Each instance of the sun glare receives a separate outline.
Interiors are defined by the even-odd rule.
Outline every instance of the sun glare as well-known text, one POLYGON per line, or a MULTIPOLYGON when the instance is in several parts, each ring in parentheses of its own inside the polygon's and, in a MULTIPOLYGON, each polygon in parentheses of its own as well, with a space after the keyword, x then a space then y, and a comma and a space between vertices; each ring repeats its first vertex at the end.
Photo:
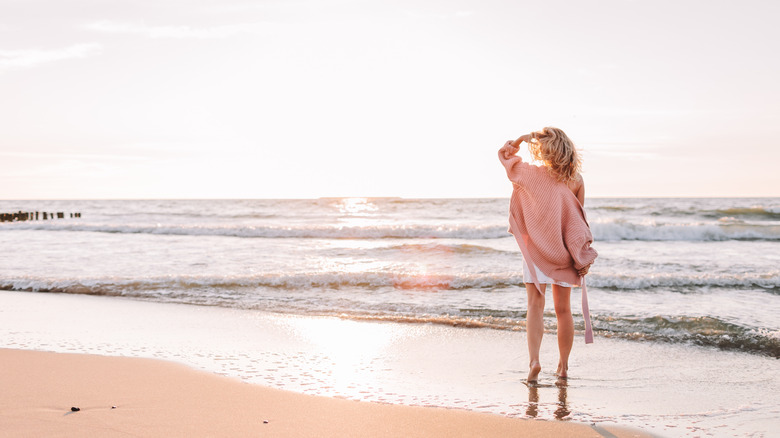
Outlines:
POLYGON ((335 389, 356 384, 363 386, 370 386, 375 383, 371 379, 371 373, 360 373, 365 366, 373 360, 381 356, 399 335, 394 325, 388 324, 368 324, 334 318, 315 318, 311 319, 299 319, 294 322, 294 330, 297 335, 327 353, 327 357, 323 361, 322 366, 330 368, 333 379, 332 383, 335 389))
POLYGON ((367 199, 365 198, 342 198, 337 205, 340 212, 346 215, 359 215, 371 212, 377 211, 378 207, 367 199))

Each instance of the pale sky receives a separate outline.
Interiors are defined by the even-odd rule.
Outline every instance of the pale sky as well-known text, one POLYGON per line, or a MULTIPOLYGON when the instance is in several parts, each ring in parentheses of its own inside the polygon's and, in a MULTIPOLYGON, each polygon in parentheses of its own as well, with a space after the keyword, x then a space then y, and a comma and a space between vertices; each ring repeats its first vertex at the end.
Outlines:
POLYGON ((622 0, 586 1, 400 0, 390 1, 310 0, 251 1, 235 0, 0 0, 0 199, 163 198, 314 198, 323 196, 506 197, 511 189, 495 152, 507 140, 548 125, 564 129, 583 151, 587 196, 780 196, 780 25, 780 1, 657 1, 622 0))

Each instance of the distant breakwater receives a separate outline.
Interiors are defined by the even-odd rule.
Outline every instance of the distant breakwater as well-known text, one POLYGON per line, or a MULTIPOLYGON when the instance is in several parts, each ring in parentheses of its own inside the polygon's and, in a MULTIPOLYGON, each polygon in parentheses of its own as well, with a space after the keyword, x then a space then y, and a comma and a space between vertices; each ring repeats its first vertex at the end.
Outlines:
POLYGON ((60 212, 27 212, 19 211, 12 213, 0 213, 0 222, 10 222, 27 221, 44 220, 63 219, 69 216, 71 218, 81 218, 81 212, 70 213, 60 212))

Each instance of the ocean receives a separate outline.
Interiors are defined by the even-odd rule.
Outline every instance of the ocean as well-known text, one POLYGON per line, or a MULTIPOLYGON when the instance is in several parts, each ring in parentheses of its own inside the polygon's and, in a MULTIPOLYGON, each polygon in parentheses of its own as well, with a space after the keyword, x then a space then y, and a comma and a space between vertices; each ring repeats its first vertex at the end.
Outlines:
MULTIPOLYGON (((100 296, 118 303, 134 301, 182 304, 306 317, 332 317, 348 321, 369 321, 408 326, 452 327, 500 336, 524 331, 526 295, 522 280, 522 256, 507 228, 508 199, 327 198, 308 200, 134 200, 0 201, 0 212, 32 211, 66 212, 64 219, 0 223, 0 290, 36 294, 71 294, 100 296), (71 212, 81 212, 81 217, 68 217, 71 212)), ((588 198, 585 207, 599 256, 588 277, 589 298, 596 343, 617 340, 628 346, 655 346, 731 360, 734 356, 774 362, 780 357, 780 198, 588 198)), ((576 331, 581 334, 584 327, 579 306, 579 288, 572 295, 576 331)), ((549 299, 545 317, 548 333, 555 334, 555 315, 549 299)), ((523 358, 515 364, 519 381, 528 367, 523 358)), ((516 357, 525 357, 525 344, 518 342, 516 357)), ((19 347, 19 343, 8 339, 1 346, 19 347)), ((743 427, 733 435, 748 435, 743 427)))
MULTIPOLYGON (((338 198, 309 200, 0 201, 0 212, 26 211, 81 212, 83 217, 0 224, 0 290, 121 296, 154 301, 241 308, 309 315, 334 315, 342 318, 421 322, 511 330, 523 330, 526 299, 522 279, 522 256, 507 229, 507 199, 458 199, 338 198)), ((588 199, 586 207, 599 256, 588 279, 596 335, 654 342, 685 343, 780 357, 780 199, 588 199)), ((581 313, 575 304, 578 327, 582 329, 581 313)), ((554 313, 546 316, 554 331, 554 313)))

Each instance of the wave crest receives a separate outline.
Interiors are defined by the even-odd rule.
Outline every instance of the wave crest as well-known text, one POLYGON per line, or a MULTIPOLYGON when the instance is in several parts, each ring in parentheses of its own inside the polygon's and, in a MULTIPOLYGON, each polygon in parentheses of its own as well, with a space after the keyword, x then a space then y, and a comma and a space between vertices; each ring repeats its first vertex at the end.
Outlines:
MULTIPOLYGON (((149 295, 175 293, 185 293, 189 290, 197 290, 199 294, 204 289, 228 290, 250 288, 262 288, 286 290, 297 290, 314 288, 327 289, 357 288, 369 291, 384 288, 432 290, 496 289, 523 286, 522 273, 514 271, 503 274, 442 274, 418 272, 354 272, 274 273, 246 276, 225 277, 221 276, 166 276, 141 279, 103 278, 52 279, 27 277, 0 279, 0 289, 37 292, 54 292, 101 295, 149 295)), ((620 290, 637 290, 657 288, 674 288, 689 289, 715 287, 746 289, 758 288, 780 292, 780 271, 739 275, 708 274, 696 275, 665 274, 641 275, 603 275, 595 273, 588 276, 589 287, 620 290)))
MULTIPOLYGON (((186 225, 122 225, 35 223, 0 224, 7 229, 29 230, 118 233, 123 234, 148 234, 194 236, 221 236, 247 238, 351 239, 494 239, 510 237, 505 225, 386 225, 364 226, 304 226, 292 227, 270 226, 208 226, 186 225)), ((626 240, 649 241, 677 241, 780 240, 780 225, 747 224, 739 220, 723 220, 716 223, 687 223, 681 224, 647 223, 641 224, 620 220, 590 223, 595 241, 622 241, 626 240)))
POLYGON ((673 224, 657 223, 639 224, 618 220, 612 221, 591 223, 591 228, 595 241, 618 241, 627 240, 650 241, 714 241, 737 240, 780 240, 780 225, 764 225, 746 224, 739 222, 725 221, 717 224, 697 223, 673 224))
POLYGON ((295 227, 275 226, 215 226, 193 225, 113 225, 74 223, 67 224, 47 223, 10 223, 16 230, 31 230, 116 233, 125 234, 191 235, 196 236, 220 236, 254 238, 310 238, 333 239, 377 239, 394 238, 398 239, 421 238, 494 239, 508 237, 507 227, 503 225, 478 225, 385 225, 363 226, 299 226, 295 227))
POLYGON ((750 352, 780 358, 780 330, 758 329, 727 322, 717 318, 704 316, 659 316, 640 318, 597 316, 594 321, 594 331, 603 335, 633 340, 670 342, 668 343, 688 343, 696 345, 714 347, 724 350, 733 350, 750 352))

